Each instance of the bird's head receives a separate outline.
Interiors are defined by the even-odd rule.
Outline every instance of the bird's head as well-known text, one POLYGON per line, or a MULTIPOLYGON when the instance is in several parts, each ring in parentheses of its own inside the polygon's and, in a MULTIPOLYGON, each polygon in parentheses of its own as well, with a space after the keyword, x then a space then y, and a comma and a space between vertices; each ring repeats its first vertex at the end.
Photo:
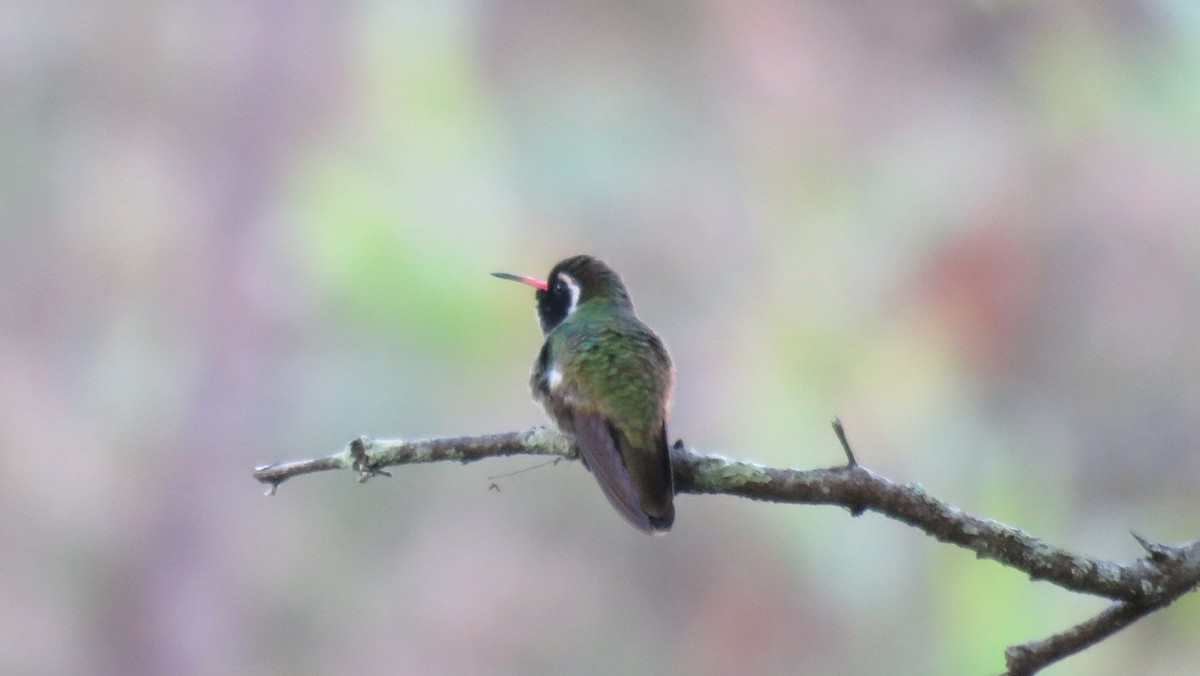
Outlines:
POLYGON ((632 302, 618 274, 602 261, 589 255, 578 255, 562 260, 554 266, 545 280, 506 273, 491 273, 496 277, 520 282, 534 287, 538 317, 544 334, 548 334, 582 306, 594 303, 610 304, 617 310, 632 311, 632 302))

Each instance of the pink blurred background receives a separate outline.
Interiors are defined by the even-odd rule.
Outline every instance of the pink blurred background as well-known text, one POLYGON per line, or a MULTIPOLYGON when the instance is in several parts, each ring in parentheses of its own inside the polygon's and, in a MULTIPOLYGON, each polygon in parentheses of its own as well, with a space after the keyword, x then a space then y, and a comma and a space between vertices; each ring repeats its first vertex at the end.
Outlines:
MULTIPOLYGON (((1091 555, 1128 561, 1140 553, 1127 530, 1167 542, 1199 537, 1200 414, 1200 12, 1186 2, 799 2, 239 2, 7 3, 0 14, 0 674, 613 674, 983 674, 1003 671, 1003 647, 1059 631, 1105 607, 942 544, 880 516, 682 495, 671 535, 646 539, 621 522, 576 462, 491 481, 491 476, 536 464, 530 458, 405 469, 360 487, 348 472, 296 479, 268 500, 249 474, 256 464, 334 452, 355 435, 416 437, 501 432, 543 423, 525 385, 540 339, 528 293, 487 277, 493 269, 541 275, 566 254, 596 253, 622 272, 644 319, 669 342, 679 371, 672 434, 699 448, 779 466, 820 467, 842 460, 828 420, 840 414, 863 464, 961 506, 1091 555)), ((1200 660, 1200 602, 1189 597, 1048 674, 1192 674, 1200 660)))

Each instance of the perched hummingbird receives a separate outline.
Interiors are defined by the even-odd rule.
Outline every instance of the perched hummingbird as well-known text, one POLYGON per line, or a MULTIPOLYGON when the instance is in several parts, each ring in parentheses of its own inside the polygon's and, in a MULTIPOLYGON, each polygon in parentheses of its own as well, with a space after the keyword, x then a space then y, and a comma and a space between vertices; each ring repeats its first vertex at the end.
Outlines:
POLYGON ((602 261, 584 254, 563 260, 553 267, 546 280, 496 272, 494 276, 534 286, 537 313, 545 340, 533 367, 530 384, 534 396, 561 430, 574 436, 583 464, 593 473, 608 500, 632 525, 648 533, 669 531, 674 519, 672 470, 667 441, 666 424, 673 383, 673 369, 669 355, 660 338, 635 316, 632 301, 618 274, 602 261))

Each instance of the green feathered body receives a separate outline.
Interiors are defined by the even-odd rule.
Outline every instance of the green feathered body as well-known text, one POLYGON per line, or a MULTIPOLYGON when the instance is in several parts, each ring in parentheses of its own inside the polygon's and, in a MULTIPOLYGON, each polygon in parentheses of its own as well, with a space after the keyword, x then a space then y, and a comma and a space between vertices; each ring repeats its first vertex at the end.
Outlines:
POLYGON ((534 286, 537 314, 545 340, 534 367, 530 383, 534 396, 561 430, 573 436, 582 462, 592 472, 607 499, 627 521, 646 533, 660 533, 670 529, 674 519, 674 489, 666 426, 673 382, 672 362, 661 340, 635 316, 632 300, 616 272, 602 261, 587 255, 577 255, 556 263, 545 280, 502 272, 493 276, 534 286))
POLYGON ((673 381, 671 360, 661 340, 633 314, 632 305, 600 297, 581 302, 576 310, 548 334, 531 379, 532 390, 559 428, 576 436, 585 462, 595 474, 610 501, 630 520, 649 531, 668 530, 673 520, 673 484, 665 430, 673 381), (620 495, 630 484, 637 496, 620 495), (620 466, 601 466, 615 461, 614 450, 620 466))

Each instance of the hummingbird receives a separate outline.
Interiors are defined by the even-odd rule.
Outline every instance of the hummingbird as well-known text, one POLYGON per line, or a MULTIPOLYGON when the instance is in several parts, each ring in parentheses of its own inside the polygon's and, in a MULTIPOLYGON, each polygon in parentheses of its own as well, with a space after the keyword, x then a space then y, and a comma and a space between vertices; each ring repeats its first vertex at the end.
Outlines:
POLYGON ((674 491, 666 428, 673 385, 673 365, 662 340, 635 316, 632 300, 617 272, 599 259, 581 254, 556 263, 545 280, 506 273, 492 273, 496 277, 523 283, 535 288, 536 312, 545 339, 531 372, 530 385, 533 395, 560 430, 574 437, 582 463, 592 472, 610 503, 630 524, 647 533, 668 532, 674 521, 674 491))

